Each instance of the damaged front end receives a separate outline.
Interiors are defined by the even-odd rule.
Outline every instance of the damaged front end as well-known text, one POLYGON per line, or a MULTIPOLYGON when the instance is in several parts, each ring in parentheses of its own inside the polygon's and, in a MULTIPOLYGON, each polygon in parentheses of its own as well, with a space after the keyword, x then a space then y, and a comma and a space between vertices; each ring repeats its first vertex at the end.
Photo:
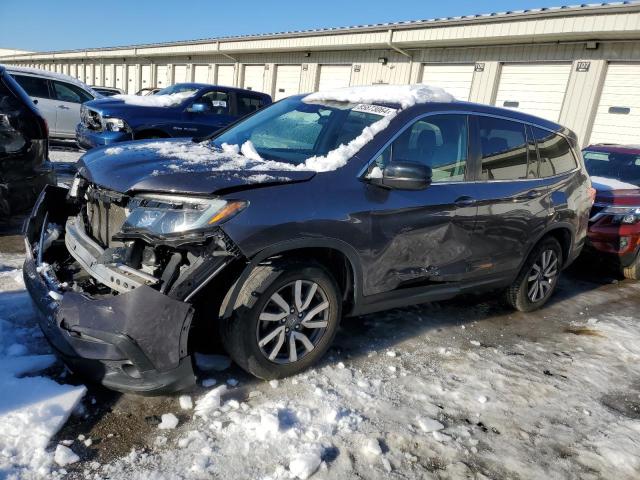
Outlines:
MULTIPOLYGON (((196 199, 187 204, 169 196, 130 196, 103 189, 77 176, 71 189, 48 186, 41 194, 25 226, 26 258, 24 269, 25 283, 40 313, 40 324, 48 340, 70 369, 115 390, 152 394, 181 390, 196 383, 188 345, 190 332, 195 313, 191 300, 213 279, 241 257, 239 250, 213 221, 204 228, 189 228, 205 213, 211 218, 211 211, 203 212, 214 200, 196 199)), ((213 205, 219 210, 234 203, 221 201, 224 205, 213 205)))

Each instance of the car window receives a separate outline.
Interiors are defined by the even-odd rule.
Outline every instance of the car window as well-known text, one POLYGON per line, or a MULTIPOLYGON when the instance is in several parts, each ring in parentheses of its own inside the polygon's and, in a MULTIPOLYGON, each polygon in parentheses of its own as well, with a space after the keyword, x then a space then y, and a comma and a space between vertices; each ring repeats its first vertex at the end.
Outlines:
POLYGON ((12 74, 13 77, 17 82, 25 91, 30 97, 45 98, 50 98, 48 83, 46 79, 25 75, 12 74))
POLYGON ((478 120, 481 156, 482 161, 481 180, 507 180, 531 178, 528 166, 528 145, 525 124, 507 120, 489 117, 479 116, 478 120))
POLYGON ((468 138, 467 115, 433 115, 415 122, 394 140, 374 162, 378 167, 383 168, 391 162, 410 162, 419 163, 429 166, 432 170, 432 182, 463 181, 465 176, 468 146, 468 138))
POLYGON ((25 108, 22 104, 11 92, 0 78, 0 155, 15 153, 20 151, 26 145, 26 141, 22 132, 15 126, 18 122, 16 117, 20 114, 20 110, 25 108))
POLYGON ((238 94, 237 97, 238 102, 237 111, 238 115, 242 116, 247 115, 254 112, 259 109, 263 106, 263 100, 258 97, 240 94, 238 94))
POLYGON ((205 94, 197 100, 197 103, 201 103, 205 104, 207 108, 206 112, 217 115, 228 114, 228 109, 229 103, 228 94, 225 92, 219 92, 213 91, 205 94))
POLYGON ((56 80, 52 80, 56 99, 60 101, 76 103, 83 103, 92 100, 94 98, 82 89, 74 85, 56 80))
POLYGON ((592 176, 610 178, 636 185, 640 185, 640 154, 629 152, 614 151, 610 152, 604 151, 596 151, 584 150, 583 155, 587 172, 592 176))
POLYGON ((568 141, 561 136, 537 127, 532 127, 533 135, 537 145, 540 159, 540 177, 548 177, 568 172, 576 168, 577 164, 568 141))

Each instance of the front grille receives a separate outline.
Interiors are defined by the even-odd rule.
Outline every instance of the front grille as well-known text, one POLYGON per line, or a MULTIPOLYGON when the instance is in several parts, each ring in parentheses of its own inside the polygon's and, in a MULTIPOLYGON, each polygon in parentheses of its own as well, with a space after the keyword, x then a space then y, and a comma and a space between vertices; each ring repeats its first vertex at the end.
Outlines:
POLYGON ((81 108, 81 121, 83 125, 92 130, 101 131, 102 127, 101 117, 99 113, 83 105, 81 108))
POLYGON ((121 243, 113 241, 112 237, 120 231, 126 219, 127 215, 125 206, 127 198, 121 195, 103 190, 91 189, 87 193, 86 215, 87 217, 87 233, 97 241, 103 248, 111 248, 122 245, 121 243))

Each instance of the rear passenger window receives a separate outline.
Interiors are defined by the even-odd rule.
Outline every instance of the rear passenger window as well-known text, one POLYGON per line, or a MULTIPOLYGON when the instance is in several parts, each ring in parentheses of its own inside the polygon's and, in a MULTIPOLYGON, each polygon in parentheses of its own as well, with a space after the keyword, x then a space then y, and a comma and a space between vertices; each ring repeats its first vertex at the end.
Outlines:
POLYGON ((263 102, 261 98, 247 95, 237 94, 238 104, 238 115, 242 116, 247 115, 256 111, 263 106, 263 102))
POLYGON ((17 82, 25 91, 30 97, 46 98, 50 98, 49 90, 46 79, 24 75, 11 74, 17 82))
POLYGON ((540 177, 548 177, 568 172, 576 168, 577 164, 568 141, 561 136, 534 126, 532 129, 534 138, 537 144, 540 161, 540 177))
POLYGON ((480 134, 482 166, 481 180, 506 180, 531 178, 537 176, 528 169, 528 147, 525 124, 507 120, 478 116, 480 134))
POLYGON ((382 169, 390 162, 410 162, 419 163, 429 166, 432 170, 432 182, 439 182, 463 181, 465 177, 468 145, 468 124, 466 115, 433 115, 417 121, 407 129, 388 147, 383 151, 375 161, 375 165, 382 169))
POLYGON ((92 100, 94 99, 86 92, 82 89, 74 85, 67 83, 54 80, 53 83, 56 99, 60 101, 75 103, 83 103, 92 100))

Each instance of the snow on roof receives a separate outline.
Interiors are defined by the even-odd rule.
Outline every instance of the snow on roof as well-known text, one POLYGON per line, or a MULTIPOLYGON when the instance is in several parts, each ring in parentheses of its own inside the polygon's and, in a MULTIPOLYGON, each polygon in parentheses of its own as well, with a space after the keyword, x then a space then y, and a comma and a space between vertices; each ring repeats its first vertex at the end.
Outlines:
POLYGON ((147 107, 170 107, 178 105, 188 98, 192 96, 196 93, 196 89, 192 91, 184 91, 171 94, 149 95, 145 96, 137 95, 119 94, 109 98, 121 100, 126 104, 147 107))
POLYGON ((335 101, 340 102, 372 104, 372 103, 395 104, 400 105, 403 109, 418 104, 433 102, 439 102, 446 103, 454 101, 454 97, 442 88, 425 85, 374 85, 370 86, 362 86, 331 89, 311 94, 304 97, 304 102, 312 102, 335 101))
POLYGON ((68 75, 52 71, 27 67, 9 65, 5 65, 8 72, 18 72, 32 74, 50 78, 57 79, 74 84, 79 87, 92 93, 94 97, 100 98, 103 96, 96 92, 89 86, 83 82, 75 78, 68 75))

